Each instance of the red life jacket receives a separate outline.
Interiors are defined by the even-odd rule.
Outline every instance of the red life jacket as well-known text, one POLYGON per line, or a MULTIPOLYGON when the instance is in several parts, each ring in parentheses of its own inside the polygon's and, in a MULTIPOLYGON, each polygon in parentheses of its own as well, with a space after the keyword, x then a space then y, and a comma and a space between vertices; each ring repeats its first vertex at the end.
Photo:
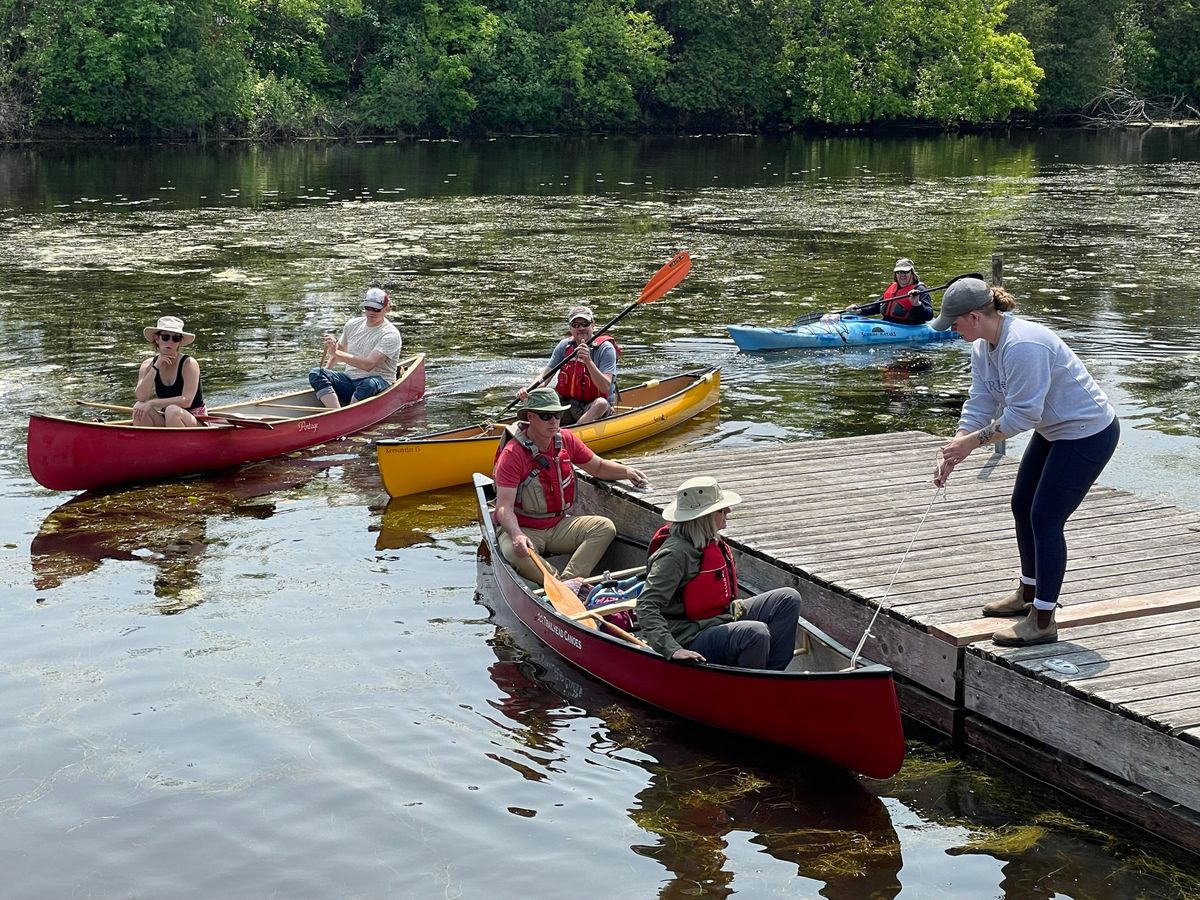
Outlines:
MULTIPOLYGON (((730 549, 724 540, 719 537, 704 548, 699 573, 684 584, 682 591, 685 613, 690 620, 699 621, 726 613, 736 594, 737 578, 736 568, 730 549)), ((649 544, 648 552, 651 556, 662 546, 669 534, 670 523, 666 523, 656 531, 649 544)))
POLYGON ((509 440, 515 441, 531 455, 533 464, 530 474, 517 486, 514 512, 520 527, 551 528, 572 508, 575 492, 575 478, 573 464, 565 448, 561 434, 556 434, 550 452, 544 454, 521 428, 514 431, 507 431, 496 458, 509 440))
POLYGON ((905 288, 901 288, 894 280, 885 291, 882 296, 883 303, 881 307, 882 316, 889 321, 904 324, 921 324, 924 320, 921 316, 920 294, 917 282, 905 288), (904 295, 896 298, 897 293, 904 295))
MULTIPOLYGON (((602 393, 591 379, 585 364, 576 357, 572 357, 559 371, 555 390, 564 399, 573 399, 588 403, 602 396, 608 397, 608 391, 602 393)), ((604 334, 595 338, 592 343, 593 348, 607 342, 611 342, 619 360, 622 355, 621 349, 610 335, 604 334)))

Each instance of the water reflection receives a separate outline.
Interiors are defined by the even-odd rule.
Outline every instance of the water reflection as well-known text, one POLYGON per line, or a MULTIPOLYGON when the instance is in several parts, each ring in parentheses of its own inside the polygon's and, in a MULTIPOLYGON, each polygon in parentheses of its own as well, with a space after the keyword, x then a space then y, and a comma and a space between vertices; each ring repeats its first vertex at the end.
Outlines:
POLYGON ((464 487, 389 500, 377 525, 370 527, 377 532, 375 550, 395 550, 435 543, 435 533, 469 525, 474 519, 474 495, 472 487, 464 487))
POLYGON ((330 463, 284 459, 267 461, 215 478, 165 482, 103 493, 83 493, 53 509, 43 522, 30 547, 34 589, 53 590, 69 580, 89 574, 106 561, 138 561, 153 567, 156 608, 165 615, 180 612, 200 603, 201 564, 210 547, 210 522, 221 519, 244 518, 267 519, 275 513, 276 501, 270 494, 306 484, 330 463))
POLYGON ((656 861, 672 874, 659 892, 659 897, 727 896, 744 891, 745 874, 730 856, 731 845, 753 844, 775 859, 795 866, 797 876, 820 884, 819 895, 834 900, 886 900, 900 893, 901 845, 886 806, 849 773, 769 747, 751 746, 644 707, 567 667, 537 643, 492 591, 491 575, 481 568, 481 601, 493 609, 493 620, 503 624, 490 642, 497 659, 487 672, 501 693, 489 705, 504 718, 494 723, 511 734, 519 748, 488 757, 533 781, 546 780, 557 766, 571 764, 557 732, 577 720, 600 718, 605 728, 592 740, 591 752, 607 758, 605 765, 638 765, 649 779, 627 812, 632 822, 656 840, 631 846, 633 852, 656 861), (560 697, 572 705, 564 709, 560 697))

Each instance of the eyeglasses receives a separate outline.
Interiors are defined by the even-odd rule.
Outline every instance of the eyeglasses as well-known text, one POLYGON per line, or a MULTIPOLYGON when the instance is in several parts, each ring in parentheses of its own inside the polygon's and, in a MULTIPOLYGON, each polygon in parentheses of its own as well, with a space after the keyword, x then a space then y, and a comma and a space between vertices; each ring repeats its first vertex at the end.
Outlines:
POLYGON ((537 412, 536 415, 543 421, 559 420, 562 416, 562 412, 537 412))
POLYGON ((593 324, 589 321, 584 321, 578 320, 570 322, 570 327, 578 329, 587 327, 593 324))
POLYGON ((161 339, 177 343, 183 340, 183 335, 179 334, 158 332, 156 336, 161 339))
POLYGON ((377 312, 383 312, 383 308, 376 308, 367 306, 363 306, 363 311, 368 313, 377 312))

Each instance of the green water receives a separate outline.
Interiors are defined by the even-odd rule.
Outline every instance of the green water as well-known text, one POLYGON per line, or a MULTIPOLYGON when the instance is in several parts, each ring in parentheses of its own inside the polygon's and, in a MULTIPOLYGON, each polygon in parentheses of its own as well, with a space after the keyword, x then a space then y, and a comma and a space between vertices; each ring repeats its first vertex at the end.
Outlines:
POLYGON ((496 411, 541 367, 570 305, 586 299, 602 321, 622 310, 674 251, 691 251, 693 273, 663 300, 638 309, 619 328, 624 383, 721 363, 721 407, 653 447, 768 443, 906 429, 951 433, 969 380, 965 346, 737 355, 722 329, 728 322, 775 324, 865 299, 882 288, 896 256, 912 257, 927 284, 988 266, 997 251, 1023 312, 1063 333, 1118 406, 1125 430, 1103 482, 1200 510, 1200 364, 1192 329, 1200 294, 1200 140, 1186 131, 1080 133, 883 140, 714 137, 231 147, 48 148, 0 151, 0 664, 0 837, 10 860, 5 896, 546 896, 602 891, 612 896, 981 897, 1188 897, 1200 892, 1195 860, 979 759, 965 760, 914 726, 906 769, 888 782, 861 781, 776 752, 748 749, 627 703, 545 656, 493 608, 488 572, 476 570, 478 531, 464 490, 388 502, 374 467, 371 439, 464 424, 496 411), (350 317, 371 282, 390 290, 407 350, 428 352, 429 398, 371 433, 231 473, 73 499, 36 487, 23 463, 25 416, 34 411, 74 415, 76 398, 127 404, 145 344, 140 329, 166 313, 187 321, 210 403, 298 387, 319 353, 319 335, 350 317))

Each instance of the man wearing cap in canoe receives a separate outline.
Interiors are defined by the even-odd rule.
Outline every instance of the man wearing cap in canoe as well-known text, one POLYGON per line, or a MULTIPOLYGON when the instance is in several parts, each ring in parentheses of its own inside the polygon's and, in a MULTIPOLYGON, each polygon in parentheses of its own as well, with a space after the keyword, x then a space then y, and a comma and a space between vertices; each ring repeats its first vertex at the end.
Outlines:
POLYGON ((933 319, 932 299, 926 285, 921 282, 910 259, 902 258, 896 261, 893 271, 893 281, 885 290, 880 300, 867 304, 848 307, 846 311, 865 316, 881 315, 884 320, 895 324, 920 325, 933 319))
POLYGON ((495 513, 501 553, 524 578, 541 585, 542 573, 529 557, 530 547, 540 555, 572 554, 560 575, 565 579, 589 577, 617 533, 612 521, 602 516, 569 516, 575 493, 574 465, 597 478, 608 480, 626 479, 638 487, 647 483, 640 470, 596 456, 574 433, 560 428, 560 418, 568 407, 549 386, 532 389, 517 410, 518 423, 510 430, 495 460, 494 477, 497 491, 495 513))
MULTIPOLYGON (((567 407, 562 419, 564 425, 583 424, 611 414, 617 403, 616 370, 621 351, 613 338, 605 333, 589 345, 595 328, 594 312, 587 305, 577 305, 570 309, 567 319, 571 335, 560 341, 538 379, 538 384, 574 350, 574 355, 559 369, 555 390, 567 407)), ((522 388, 517 393, 518 399, 523 400, 528 396, 529 388, 522 388)))
POLYGON ((390 296, 380 288, 370 288, 362 303, 363 315, 349 320, 344 327, 340 341, 333 333, 324 335, 325 349, 323 365, 309 371, 309 381, 321 403, 328 408, 338 408, 347 403, 360 401, 380 393, 395 382, 402 344, 400 332, 385 316, 391 308, 390 296), (345 364, 345 371, 335 371, 332 367, 339 362, 345 364))
POLYGON ((663 656, 674 661, 717 664, 747 668, 783 670, 793 658, 801 598, 794 588, 780 588, 744 599, 736 598, 738 579, 731 549, 721 536, 730 508, 742 502, 737 492, 722 488, 714 478, 701 476, 688 479, 678 486, 675 499, 664 508, 663 517, 669 525, 661 527, 651 539, 646 582, 636 605, 642 638, 663 656))
POLYGON ((135 388, 135 402, 132 415, 132 424, 147 427, 187 427, 199 425, 196 416, 206 414, 199 364, 195 358, 179 352, 194 341, 195 334, 185 331, 183 320, 173 316, 163 316, 152 326, 145 326, 143 336, 155 347, 156 354, 141 363, 135 388))

